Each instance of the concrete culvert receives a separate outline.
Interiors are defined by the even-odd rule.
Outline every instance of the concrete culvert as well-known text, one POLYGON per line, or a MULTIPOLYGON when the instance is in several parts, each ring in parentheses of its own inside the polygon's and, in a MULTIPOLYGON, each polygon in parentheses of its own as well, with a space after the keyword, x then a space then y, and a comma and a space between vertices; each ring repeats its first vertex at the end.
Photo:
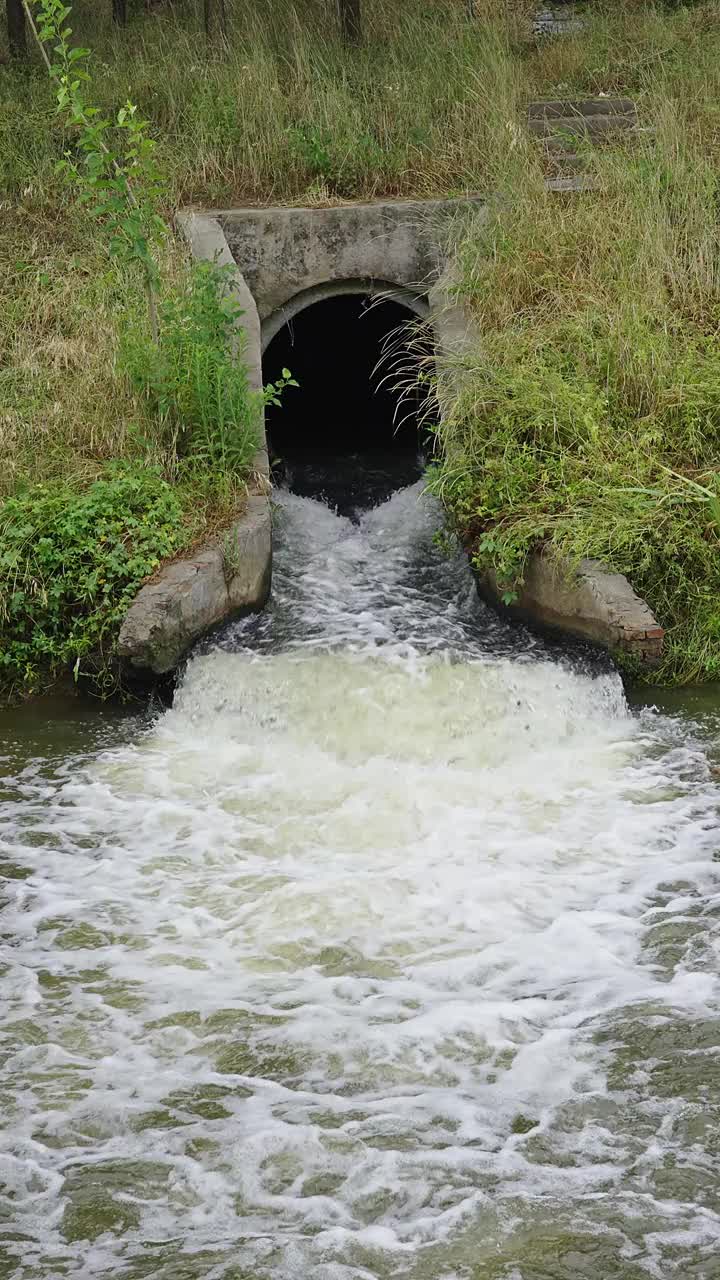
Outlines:
POLYGON ((326 297, 302 299, 265 323, 264 382, 275 381, 287 367, 300 385, 285 391, 281 409, 270 407, 267 414, 269 448, 276 479, 302 495, 323 498, 331 506, 347 514, 385 500, 391 492, 420 478, 428 433, 421 395, 399 388, 398 381, 407 381, 419 341, 417 319, 427 311, 421 298, 367 292, 333 292, 326 297))

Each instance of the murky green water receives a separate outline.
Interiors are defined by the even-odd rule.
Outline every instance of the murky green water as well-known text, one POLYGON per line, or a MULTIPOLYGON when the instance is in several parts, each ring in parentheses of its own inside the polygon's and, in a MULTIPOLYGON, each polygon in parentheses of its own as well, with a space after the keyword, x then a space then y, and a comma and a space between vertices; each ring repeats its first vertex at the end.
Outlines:
POLYGON ((152 716, 65 703, 37 703, 2 717, 0 832, 3 864, 0 1199, 0 1276, 21 1280, 78 1277, 179 1280, 643 1280, 647 1277, 720 1278, 720 882, 717 766, 718 690, 643 695, 631 708, 610 669, 568 658, 500 625, 477 603, 461 557, 449 563, 431 548, 435 514, 411 489, 353 525, 305 498, 283 499, 274 608, 235 627, 191 662, 172 710, 152 716))

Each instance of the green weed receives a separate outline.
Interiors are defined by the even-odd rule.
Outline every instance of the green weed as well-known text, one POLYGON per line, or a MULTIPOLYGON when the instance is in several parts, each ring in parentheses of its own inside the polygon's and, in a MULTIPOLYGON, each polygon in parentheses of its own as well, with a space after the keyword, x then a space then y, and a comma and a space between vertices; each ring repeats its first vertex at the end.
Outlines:
MULTIPOLYGON (((719 82, 716 64, 701 57, 695 70, 692 101, 667 109, 667 80, 674 85, 678 67, 654 68, 642 83, 656 104, 654 137, 594 157, 602 188, 590 197, 567 200, 546 192, 530 168, 524 181, 500 192, 488 219, 467 229, 458 251, 459 291, 476 319, 480 336, 478 351, 466 360, 440 429, 444 450, 431 482, 450 508, 479 567, 491 566, 509 591, 521 580, 527 553, 541 546, 574 562, 589 555, 626 574, 654 611, 667 633, 665 660, 653 679, 677 683, 720 678, 720 347, 720 252, 716 164, 694 122, 698 110, 712 120, 719 82)), ((695 12, 708 20, 708 5, 695 12)))
POLYGON ((228 473, 241 479, 249 474, 253 457, 261 441, 264 393, 251 390, 244 358, 244 332, 239 325, 241 315, 227 288, 227 273, 210 263, 196 263, 161 304, 159 321, 160 341, 154 343, 143 325, 127 331, 121 350, 122 364, 147 408, 154 447, 161 452, 172 475, 191 469, 228 473))
POLYGON ((179 494, 153 470, 116 463, 111 466, 81 494, 61 485, 37 485, 5 501, 0 511, 0 691, 4 696, 35 691, 67 669, 92 680, 102 694, 117 687, 113 658, 117 627, 140 583, 190 537, 179 494))

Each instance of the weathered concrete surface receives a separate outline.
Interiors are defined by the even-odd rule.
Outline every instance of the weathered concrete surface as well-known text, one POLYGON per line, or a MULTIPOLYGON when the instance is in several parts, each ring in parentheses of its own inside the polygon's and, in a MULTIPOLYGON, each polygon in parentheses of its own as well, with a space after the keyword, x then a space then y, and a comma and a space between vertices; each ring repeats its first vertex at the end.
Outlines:
MULTIPOLYGON (((503 589, 492 572, 476 573, 479 592, 500 611, 542 630, 551 630, 589 641, 612 652, 633 655, 639 668, 653 668, 662 656, 664 633, 648 606, 633 590, 626 577, 610 571, 596 560, 583 559, 576 568, 566 562, 539 551, 527 559, 524 584, 518 589, 517 601, 508 607, 502 603, 503 589)), ((438 369, 438 395, 441 412, 449 408, 456 395, 461 393, 470 358, 481 350, 482 339, 467 310, 454 294, 452 274, 447 270, 429 295, 431 321, 435 337, 438 369)))
POLYGON ((454 264, 448 264, 428 294, 430 322, 433 331, 437 362, 437 392, 441 414, 445 413, 462 388, 467 372, 468 359, 480 351, 481 339, 468 310, 456 292, 457 281, 454 264))
POLYGON ((532 19, 532 32, 535 37, 561 37, 574 35, 583 31, 585 24, 581 15, 576 14, 574 4, 563 8, 555 4, 540 9, 532 19))
POLYGON ((598 561, 583 559, 574 573, 568 565, 539 551, 530 557, 526 567, 524 584, 519 588, 517 601, 509 606, 501 605, 502 590, 492 572, 476 574, 480 593, 496 607, 500 605, 507 614, 537 627, 569 634, 611 651, 632 655, 640 667, 652 667, 658 663, 662 655, 664 633, 647 605, 634 591, 624 575, 611 572, 598 561))
POLYGON ((170 564, 141 589, 127 612, 120 631, 118 646, 119 655, 132 669, 160 675, 172 671, 197 639, 222 621, 243 611, 262 608, 270 591, 272 534, 269 501, 264 494, 249 497, 247 511, 226 533, 210 541, 191 555, 170 564))
POLYGON ((422 292, 438 277, 445 258, 444 243, 451 221, 484 204, 481 196, 450 200, 381 202, 323 208, 252 208, 221 211, 217 214, 234 257, 257 304, 260 320, 264 320, 301 292, 337 281, 380 281, 392 286, 406 286, 422 292))
POLYGON ((214 216, 189 210, 182 210, 176 214, 176 221, 195 259, 212 261, 226 270, 231 294, 242 310, 241 326, 244 331, 245 341, 243 356, 248 368, 250 382, 254 389, 262 388, 262 369, 259 314, 253 296, 235 261, 219 221, 214 216))
MULTIPOLYGON (((272 545, 269 469, 265 442, 255 455, 246 512, 225 531, 186 557, 168 564, 151 582, 142 587, 129 608, 120 629, 118 648, 120 659, 135 673, 162 675, 175 669, 193 643, 209 630, 234 614, 262 608, 268 597, 271 583, 272 545)), ((246 336, 235 352, 247 362, 252 388, 262 388, 261 327, 256 305, 232 257, 219 223, 213 217, 181 212, 177 220, 195 258, 212 260, 231 269, 228 274, 231 292, 242 309, 242 325, 246 336)))

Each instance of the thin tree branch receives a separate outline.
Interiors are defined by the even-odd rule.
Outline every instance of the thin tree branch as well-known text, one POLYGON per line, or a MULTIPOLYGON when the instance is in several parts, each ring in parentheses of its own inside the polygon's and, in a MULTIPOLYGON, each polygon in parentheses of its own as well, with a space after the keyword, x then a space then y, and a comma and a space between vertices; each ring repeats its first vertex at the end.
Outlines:
POLYGON ((45 64, 48 74, 52 73, 51 64, 46 50, 44 44, 40 38, 32 13, 28 0, 22 0, 22 4, 33 35, 37 44, 45 64))
MULTIPOLYGON (((127 173, 119 164, 102 138, 96 140, 103 153, 110 159, 116 175, 122 179, 129 202, 136 211, 140 206, 127 173)), ((144 267, 150 321, 153 340, 157 344, 159 337, 156 292, 155 285, 148 269, 144 267)), ((30 7, 29 0, 22 0, 24 10, 29 21, 30 27, 41 54, 49 75, 53 78, 53 70, 44 44, 37 29, 30 7)), ((85 125, 90 124, 84 112, 80 112, 80 122, 85 125)))

